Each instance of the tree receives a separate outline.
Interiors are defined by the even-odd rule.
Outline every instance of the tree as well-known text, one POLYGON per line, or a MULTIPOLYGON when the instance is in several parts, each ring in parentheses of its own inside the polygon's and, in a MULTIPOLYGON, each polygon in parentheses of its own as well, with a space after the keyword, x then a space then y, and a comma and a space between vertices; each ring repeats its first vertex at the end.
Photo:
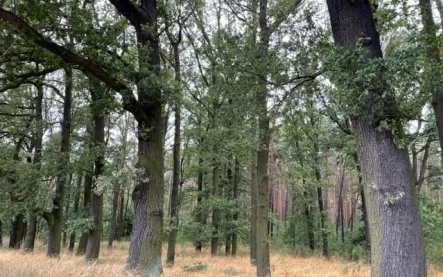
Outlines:
MULTIPOLYGON (((396 135, 400 135, 402 128, 399 115, 395 110, 396 104, 390 91, 383 79, 381 69, 375 65, 383 61, 379 35, 376 30, 371 6, 368 0, 349 1, 345 0, 327 0, 334 40, 337 45, 350 51, 363 50, 362 57, 359 61, 357 57, 353 56, 354 60, 347 59, 359 68, 372 66, 373 74, 369 81, 356 83, 353 93, 369 95, 360 100, 361 113, 351 114, 352 129, 357 145, 357 151, 362 173, 370 228, 372 276, 426 276, 426 268, 421 227, 414 184, 406 150, 398 146, 391 130, 380 129, 380 125, 383 120, 393 120, 397 129, 396 135), (380 95, 387 95, 384 100, 380 95)), ((350 70, 356 70, 341 64, 340 69, 347 74, 353 76, 350 70)))

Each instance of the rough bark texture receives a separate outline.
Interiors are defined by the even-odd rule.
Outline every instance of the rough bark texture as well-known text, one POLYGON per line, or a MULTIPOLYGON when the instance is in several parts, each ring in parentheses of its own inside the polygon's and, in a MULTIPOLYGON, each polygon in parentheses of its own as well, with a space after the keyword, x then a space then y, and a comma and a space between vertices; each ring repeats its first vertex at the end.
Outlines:
MULTIPOLYGON (((138 138, 139 142, 138 149, 138 166, 142 171, 132 194, 134 209, 133 227, 127 263, 127 269, 134 271, 143 276, 160 276, 163 272, 161 259, 163 226, 163 212, 164 184, 163 169, 164 165, 163 138, 164 131, 163 110, 161 95, 161 89, 152 78, 157 78, 160 73, 160 51, 157 30, 157 0, 141 0, 141 8, 149 15, 140 23, 133 22, 137 35, 137 40, 139 44, 139 64, 141 71, 149 77, 138 83, 138 100, 143 112, 146 116, 144 120, 138 120, 138 138)), ((115 6, 132 22, 130 13, 125 10, 119 9, 118 4, 132 4, 128 1, 113 1, 115 6)))
MULTIPOLYGON (((256 259, 257 271, 257 277, 267 277, 271 276, 270 260, 269 255, 269 236, 267 231, 269 202, 269 186, 268 163, 270 136, 270 130, 267 106, 267 94, 266 81, 260 81, 258 89, 256 93, 256 100, 259 113, 258 116, 259 146, 257 154, 257 222, 257 255, 256 259)), ((267 12, 268 0, 260 0, 259 9, 259 14, 260 40, 257 54, 261 57, 267 57, 270 37, 270 30, 268 25, 267 12)), ((259 72, 265 76, 267 75, 266 60, 263 60, 259 66, 259 72)))
MULTIPOLYGON (((174 128, 175 126, 173 152, 173 175, 171 196, 170 205, 170 231, 168 237, 167 260, 167 264, 174 264, 175 255, 176 239, 178 228, 178 215, 179 189, 181 181, 180 179, 181 173, 180 153, 181 137, 181 104, 176 102, 174 109, 175 117, 174 128)), ((179 85, 181 80, 180 72, 179 39, 175 41, 171 38, 170 38, 174 54, 174 62, 175 80, 179 85)), ((179 96, 181 90, 178 90, 179 96)))
POLYGON ((98 153, 95 158, 94 165, 93 194, 92 192, 90 215, 92 224, 89 229, 87 246, 85 256, 86 260, 91 261, 98 259, 100 248, 100 244, 103 228, 102 218, 103 216, 103 192, 101 192, 97 185, 97 180, 102 173, 104 165, 105 129, 105 113, 102 101, 104 98, 106 92, 101 88, 101 84, 91 76, 90 81, 91 86, 90 90, 92 101, 91 106, 93 117, 93 143, 98 153))
POLYGON ((63 117, 61 129, 61 144, 58 176, 57 177, 56 192, 53 200, 54 210, 50 213, 45 213, 44 216, 48 223, 49 232, 48 243, 48 248, 47 255, 50 257, 59 257, 60 253, 61 245, 63 222, 63 213, 65 188, 67 181, 68 174, 67 173, 67 166, 69 162, 70 142, 71 120, 72 92, 73 81, 72 80, 72 68, 68 67, 65 70, 66 75, 64 104, 63 109, 63 117))
MULTIPOLYGON (((410 166, 407 152, 396 145, 391 131, 379 130, 372 110, 374 103, 363 103, 366 110, 362 115, 352 118, 352 128, 356 139, 358 159, 361 167, 368 212, 371 241, 371 277, 388 276, 422 277, 426 275, 426 267, 421 226, 412 173, 410 166)), ((366 43, 360 44, 367 49, 366 60, 382 58, 379 36, 376 30, 369 0, 327 0, 334 39, 337 44, 351 49, 355 48, 361 36, 365 37, 366 43)), ((381 100, 378 96, 384 93, 387 88, 371 82, 372 102, 381 100)), ((381 110, 381 115, 386 111, 381 110)), ((385 118, 377 118, 381 120, 385 118)))

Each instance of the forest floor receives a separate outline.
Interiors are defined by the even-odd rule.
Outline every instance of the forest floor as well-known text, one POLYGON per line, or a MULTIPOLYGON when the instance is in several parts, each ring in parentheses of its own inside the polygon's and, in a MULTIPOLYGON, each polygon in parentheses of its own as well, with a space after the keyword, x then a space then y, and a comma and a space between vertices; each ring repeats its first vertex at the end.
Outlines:
MULTIPOLYGON (((132 276, 124 273, 124 267, 127 254, 128 243, 117 243, 113 249, 102 248, 99 261, 93 264, 85 262, 83 258, 64 252, 59 259, 50 259, 45 256, 44 248, 39 246, 33 254, 26 254, 22 251, 0 250, 0 277, 105 277, 132 276)), ((164 267, 164 277, 196 277, 200 276, 217 277, 240 276, 251 277, 255 276, 255 268, 250 265, 247 249, 242 249, 236 258, 223 256, 211 258, 209 250, 205 250, 201 253, 197 253, 190 246, 178 245, 176 255, 176 261, 173 267, 164 267)), ((337 259, 325 259, 317 257, 304 258, 291 255, 273 252, 271 257, 272 273, 273 277, 340 277, 344 276, 355 277, 369 277, 369 265, 359 262, 354 262, 337 259)), ((430 266, 428 276, 433 277, 443 277, 443 269, 439 270, 430 266)))

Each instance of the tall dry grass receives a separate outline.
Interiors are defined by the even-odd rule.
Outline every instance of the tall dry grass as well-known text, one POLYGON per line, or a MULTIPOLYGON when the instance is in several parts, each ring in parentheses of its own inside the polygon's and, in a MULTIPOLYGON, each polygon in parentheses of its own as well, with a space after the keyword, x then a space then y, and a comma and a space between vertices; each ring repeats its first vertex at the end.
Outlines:
MULTIPOLYGON (((45 256, 44 248, 40 245, 33 254, 26 254, 21 251, 0 250, 0 277, 104 277, 133 276, 124 272, 124 266, 127 253, 127 243, 117 243, 112 250, 102 248, 100 259, 94 263, 86 263, 83 258, 64 252, 59 259, 50 259, 45 256)), ((208 250, 198 254, 190 246, 179 245, 177 249, 176 264, 172 267, 164 266, 164 277, 190 277, 205 276, 216 277, 239 276, 255 276, 255 269, 249 265, 249 257, 246 249, 242 249, 236 258, 222 256, 211 258, 208 250), (189 272, 185 269, 199 264, 204 269, 197 272, 189 272)), ((272 271, 274 277, 340 277, 344 276, 355 277, 369 277, 369 266, 359 262, 352 262, 335 259, 328 260, 316 257, 304 258, 274 252, 271 257, 272 271)), ((431 267, 429 271, 429 277, 443 277, 443 272, 431 267)))

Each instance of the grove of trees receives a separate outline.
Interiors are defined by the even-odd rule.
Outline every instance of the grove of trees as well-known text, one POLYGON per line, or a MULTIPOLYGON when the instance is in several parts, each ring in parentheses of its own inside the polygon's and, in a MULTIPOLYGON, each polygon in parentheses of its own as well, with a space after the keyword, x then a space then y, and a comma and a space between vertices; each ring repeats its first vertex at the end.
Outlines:
POLYGON ((443 25, 443 0, 398 1, 394 0, 207 0, 45 0, 0 0, 0 246, 32 252, 38 239, 46 246, 48 258, 58 258, 64 248, 91 261, 99 259, 103 240, 111 249, 115 241, 130 240, 126 270, 142 276, 162 276, 164 266, 174 266, 177 243, 191 243, 197 252, 208 247, 212 256, 227 255, 236 256, 240 247, 249 248, 251 266, 256 266, 258 277, 272 276, 270 253, 273 249, 303 255, 318 255, 365 261, 371 263, 371 276, 427 276, 427 263, 443 263, 443 92, 441 52, 443 25))

